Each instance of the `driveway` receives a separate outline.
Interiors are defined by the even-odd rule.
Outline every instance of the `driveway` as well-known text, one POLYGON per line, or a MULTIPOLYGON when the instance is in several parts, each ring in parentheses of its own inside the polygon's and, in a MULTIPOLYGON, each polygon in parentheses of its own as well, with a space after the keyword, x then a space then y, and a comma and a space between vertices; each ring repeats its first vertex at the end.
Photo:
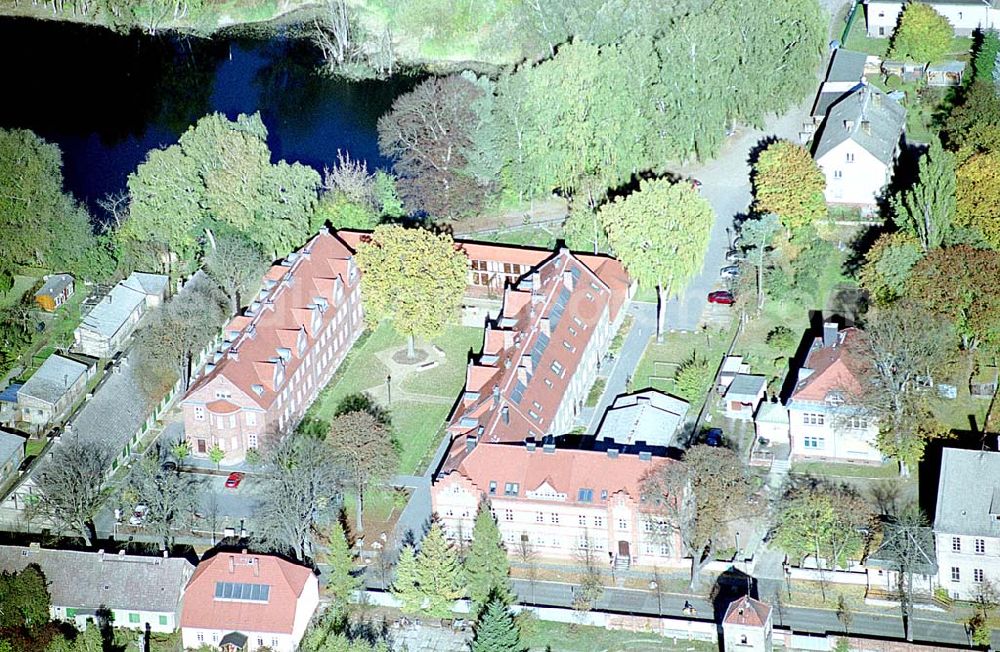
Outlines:
POLYGON ((796 140, 803 124, 808 118, 813 99, 812 95, 783 115, 770 117, 762 130, 743 128, 727 141, 719 157, 711 161, 680 168, 675 171, 682 176, 698 178, 702 183, 701 193, 711 204, 716 214, 703 267, 699 275, 694 278, 680 297, 668 302, 666 321, 668 329, 695 330, 698 326, 708 305, 706 299, 708 293, 715 289, 725 288, 718 271, 726 265, 725 255, 730 246, 730 235, 733 231, 735 218, 748 212, 752 200, 749 159, 752 150, 764 139, 773 137, 796 140))

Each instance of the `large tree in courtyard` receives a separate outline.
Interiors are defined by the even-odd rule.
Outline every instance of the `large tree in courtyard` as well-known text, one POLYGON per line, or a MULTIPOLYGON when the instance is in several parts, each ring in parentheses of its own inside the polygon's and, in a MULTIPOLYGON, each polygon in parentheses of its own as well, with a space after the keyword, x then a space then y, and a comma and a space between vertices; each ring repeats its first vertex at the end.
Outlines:
POLYGON ((954 32, 950 22, 931 6, 920 2, 910 2, 904 8, 891 41, 887 58, 897 60, 914 61, 920 63, 931 63, 939 61, 949 52, 954 32))
POLYGON ((412 547, 408 546, 402 551, 392 589, 394 595, 403 602, 403 611, 410 613, 422 613, 432 617, 443 618, 451 615, 454 601, 466 594, 464 573, 455 550, 448 542, 439 523, 434 522, 421 543, 419 552, 415 553, 412 547))
POLYGON ((510 571, 509 558, 503 544, 498 525, 488 503, 484 501, 480 503, 473 529, 473 540, 465 559, 465 570, 467 579, 469 596, 472 603, 473 613, 479 613, 490 600, 498 601, 507 606, 514 601, 509 579, 510 571))
POLYGON ((161 550, 169 550, 173 545, 176 533, 193 523, 194 514, 200 503, 203 489, 202 481, 192 474, 186 474, 161 468, 159 455, 153 456, 147 455, 132 465, 129 474, 120 490, 120 497, 125 513, 129 513, 133 505, 142 504, 148 508, 143 520, 144 529, 159 538, 161 550))
POLYGON ((399 178, 397 185, 409 210, 439 217, 454 218, 476 211, 482 204, 484 193, 471 174, 465 172, 469 162, 467 155, 473 146, 473 131, 478 121, 474 107, 484 90, 464 76, 452 75, 447 77, 431 77, 395 100, 390 111, 378 120, 379 150, 386 156, 395 160, 394 168, 399 178))
POLYGON ((848 341, 846 354, 849 366, 853 367, 858 378, 858 386, 846 390, 845 400, 862 416, 875 421, 879 429, 878 445, 881 453, 899 459, 901 475, 906 475, 910 467, 921 460, 927 440, 947 434, 936 422, 927 406, 923 385, 929 382, 932 386, 936 375, 955 353, 956 338, 954 328, 947 320, 911 303, 898 301, 888 306, 874 309, 867 314, 864 330, 848 341))
POLYGON ((344 467, 357 494, 356 507, 356 525, 359 532, 363 531, 364 498, 372 484, 384 481, 397 471, 399 464, 399 453, 393 441, 391 432, 385 424, 367 411, 353 411, 336 416, 331 423, 326 440, 339 464, 344 467))
POLYGON ((643 479, 642 490, 649 508, 648 518, 654 530, 668 542, 672 543, 675 535, 679 536, 685 554, 692 557, 691 587, 696 588, 702 568, 714 558, 715 551, 728 540, 727 528, 735 519, 747 516, 754 506, 755 496, 745 465, 739 455, 727 448, 698 445, 688 450, 681 463, 669 461, 652 468, 643 479))
POLYGON ((787 230, 791 231, 813 223, 827 214, 824 193, 826 182, 823 174, 808 151, 802 146, 786 141, 778 141, 769 145, 762 151, 753 167, 752 176, 755 212, 777 214, 787 230))
POLYGON ((672 183, 664 179, 642 180, 639 190, 627 196, 618 198, 600 209, 599 218, 608 236, 608 241, 632 278, 647 287, 656 287, 658 296, 657 334, 662 336, 667 301, 684 290, 692 278, 701 271, 715 214, 710 204, 686 183, 672 183))
POLYGON ((51 455, 34 475, 36 490, 34 501, 26 513, 30 520, 41 519, 49 521, 60 531, 69 531, 79 535, 89 548, 97 536, 94 521, 105 499, 104 483, 115 455, 105 446, 81 441, 73 436, 57 444, 51 455))
POLYGON ((892 200, 893 220, 898 226, 918 239, 924 252, 940 247, 950 232, 956 208, 956 175, 954 155, 944 150, 938 139, 933 139, 929 149, 920 159, 918 177, 912 187, 897 194, 892 200))
POLYGON ((411 358, 415 355, 414 337, 430 338, 439 334, 447 322, 457 314, 461 299, 466 287, 467 261, 465 254, 458 249, 450 236, 416 228, 407 228, 397 225, 378 226, 373 233, 359 244, 356 259, 365 277, 365 290, 363 297, 366 319, 371 327, 386 319, 391 319, 395 330, 408 337, 408 353, 411 358))
POLYGON ((956 221, 959 225, 969 227, 980 231, 986 241, 995 249, 1000 249, 1000 149, 990 152, 974 154, 959 166, 957 173, 956 196, 957 205, 956 214, 956 221))

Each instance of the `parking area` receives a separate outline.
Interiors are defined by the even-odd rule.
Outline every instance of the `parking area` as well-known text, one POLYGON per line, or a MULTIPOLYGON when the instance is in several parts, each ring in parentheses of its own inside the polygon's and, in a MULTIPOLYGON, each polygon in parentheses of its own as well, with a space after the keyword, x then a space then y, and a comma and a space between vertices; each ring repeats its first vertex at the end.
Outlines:
POLYGON ((193 534, 207 537, 211 537, 213 533, 217 536, 239 535, 241 530, 252 531, 252 517, 260 502, 257 485, 253 476, 245 476, 236 487, 227 487, 227 475, 212 475, 197 473, 203 487, 202 499, 194 521, 193 534))

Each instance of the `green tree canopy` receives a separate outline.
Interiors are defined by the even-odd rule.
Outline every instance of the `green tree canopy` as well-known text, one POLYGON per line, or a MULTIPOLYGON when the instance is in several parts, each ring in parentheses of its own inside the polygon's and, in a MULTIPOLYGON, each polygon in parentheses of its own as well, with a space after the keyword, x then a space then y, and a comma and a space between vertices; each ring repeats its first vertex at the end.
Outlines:
POLYGON ((824 192, 826 183, 825 178, 808 151, 803 147, 787 141, 777 141, 761 152, 752 172, 754 199, 754 208, 758 213, 776 213, 787 230, 794 230, 813 223, 827 214, 824 192))
POLYGON ((479 613, 490 599, 508 605, 514 601, 509 580, 510 566, 507 552, 503 546, 499 529, 487 502, 481 502, 477 513, 473 530, 473 541, 466 557, 465 568, 469 597, 472 603, 473 613, 479 613))
POLYGON ((911 2, 906 4, 900 17, 899 23, 893 35, 887 55, 889 59, 931 63, 939 61, 949 52, 954 31, 948 20, 936 11, 931 5, 919 2, 911 2))
POLYGON ((475 635, 471 645, 472 652, 524 652, 526 648, 521 640, 520 629, 510 613, 508 605, 504 600, 495 598, 490 600, 478 622, 475 631, 475 635))
POLYGON ((11 573, 7 572, 0 573, 0 604, 4 605, 0 613, 0 630, 24 628, 31 629, 39 627, 49 621, 50 596, 44 575, 37 565, 30 565, 18 572, 11 573))
POLYGON ((397 225, 381 225, 359 245, 356 258, 365 278, 364 304, 366 319, 371 327, 386 319, 391 319, 395 330, 407 337, 410 357, 414 356, 414 337, 430 338, 438 335, 448 321, 456 316, 466 286, 467 258, 457 247, 451 237, 445 234, 435 234, 421 228, 407 228, 397 225))
POLYGON ((990 152, 974 154, 959 167, 957 172, 955 220, 959 225, 976 229, 982 233, 986 241, 995 249, 1000 249, 1000 149, 990 152))
POLYGON ((776 517, 775 543, 797 561, 809 555, 826 561, 826 568, 843 565, 847 559, 858 559, 863 550, 865 542, 860 530, 869 524, 873 514, 866 501, 850 488, 826 483, 809 483, 804 486, 795 487, 781 499, 776 517))
POLYGON ((902 231, 880 236, 865 255, 865 261, 859 276, 861 286, 868 291, 876 304, 885 305, 903 295, 911 271, 924 255, 921 245, 913 235, 902 231))
POLYGON ((934 138, 928 151, 920 158, 918 177, 913 187, 892 197, 893 219, 899 227, 917 238, 925 252, 941 246, 949 234, 956 207, 956 176, 954 156, 945 151, 938 140, 934 138))
POLYGON ((204 229, 231 230, 244 235, 271 258, 281 257, 309 237, 320 178, 316 171, 300 164, 270 163, 271 154, 266 143, 267 131, 258 114, 238 116, 237 121, 230 121, 222 114, 212 114, 201 119, 182 135, 178 143, 162 150, 153 150, 128 180, 131 215, 119 231, 119 240, 127 250, 142 252, 159 242, 190 265, 200 248, 204 229))
POLYGON ((411 546, 404 547, 397 565, 393 589, 394 595, 403 602, 403 611, 410 613, 422 613, 432 617, 444 618, 451 615, 454 601, 466 594, 464 573, 455 551, 446 540, 440 524, 434 523, 421 542, 419 553, 415 554, 411 546))
POLYGON ((339 607, 344 607, 351 601, 353 593, 361 587, 361 579, 354 574, 355 567, 344 529, 338 520, 330 527, 327 542, 326 562, 329 568, 326 580, 326 593, 339 607))
POLYGON ((683 292, 689 282, 701 270, 715 216, 710 204, 686 183, 672 183, 664 179, 642 180, 638 191, 624 197, 620 197, 600 208, 599 219, 607 233, 609 242, 631 277, 644 286, 657 288, 659 299, 658 333, 662 332, 666 300, 683 292))

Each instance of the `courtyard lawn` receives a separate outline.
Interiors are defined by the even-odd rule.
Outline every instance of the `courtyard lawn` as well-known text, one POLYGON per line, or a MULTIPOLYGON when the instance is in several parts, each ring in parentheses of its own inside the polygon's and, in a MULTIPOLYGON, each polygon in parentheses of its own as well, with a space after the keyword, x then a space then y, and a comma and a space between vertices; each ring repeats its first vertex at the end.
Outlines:
MULTIPOLYGON (((872 465, 818 462, 803 462, 792 464, 791 473, 824 477, 839 477, 881 479, 894 479, 899 478, 899 467, 897 462, 890 462, 876 466, 872 465)), ((912 473, 916 472, 915 468, 912 473)))
MULTIPOLYGON (((420 372, 413 371, 409 377, 392 379, 392 401, 389 407, 393 428, 401 445, 400 474, 419 474, 423 472, 439 442, 443 425, 464 383, 469 349, 479 350, 482 339, 481 329, 449 325, 441 336, 431 343, 445 352, 445 360, 435 368, 420 372)), ((386 404, 385 381, 390 370, 375 354, 405 346, 406 339, 393 331, 390 323, 384 323, 362 337, 352 349, 338 371, 310 409, 309 416, 324 421, 330 421, 341 400, 348 395, 369 391, 377 401, 386 404)), ((429 347, 427 343, 418 342, 418 346, 429 347)))
MULTIPOLYGON (((666 334, 662 343, 656 343, 655 338, 651 338, 630 382, 628 391, 639 390, 649 387, 669 393, 673 390, 673 379, 679 367, 696 353, 698 357, 707 359, 713 368, 720 362, 731 340, 731 332, 710 329, 702 332, 670 332, 666 334)), ((692 401, 691 410, 695 413, 701 406, 702 400, 692 401)), ((710 387, 705 387, 707 393, 710 387)))
POLYGON ((639 651, 677 651, 706 652, 719 649, 717 644, 699 641, 686 641, 663 637, 650 633, 609 630, 598 627, 538 620, 534 620, 523 637, 523 643, 533 652, 537 650, 551 650, 555 652, 608 652, 639 651))

